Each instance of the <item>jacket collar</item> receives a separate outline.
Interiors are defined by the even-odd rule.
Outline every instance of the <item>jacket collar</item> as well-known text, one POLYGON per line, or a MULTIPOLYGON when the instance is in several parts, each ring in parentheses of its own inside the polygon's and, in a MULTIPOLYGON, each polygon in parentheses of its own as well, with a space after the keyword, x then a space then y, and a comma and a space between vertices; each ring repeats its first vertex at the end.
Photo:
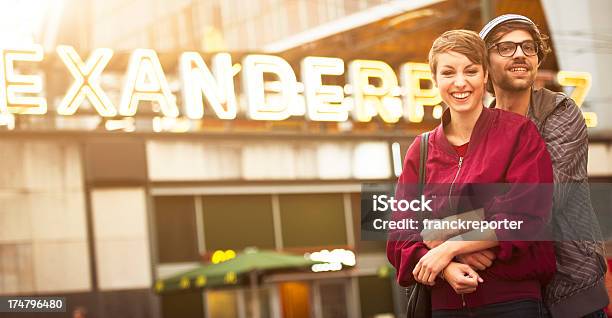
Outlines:
MULTIPOLYGON (((477 121, 470 137, 468 148, 466 154, 466 158, 472 151, 472 150, 478 146, 487 134, 492 124, 494 110, 484 107, 477 121)), ((437 126, 433 134, 433 141, 435 145, 439 146, 441 150, 453 156, 457 157, 457 153, 446 137, 444 130, 444 126, 450 122, 451 116, 449 108, 447 107, 442 116, 440 125, 437 126)))
MULTIPOLYGON (((534 117, 537 122, 543 122, 554 110, 566 96, 562 93, 554 92, 545 88, 538 89, 532 89, 529 103, 528 114, 534 117)), ((496 98, 491 103, 488 108, 496 108, 496 98)))
POLYGON ((545 88, 539 89, 533 89, 532 91, 529 108, 531 113, 536 120, 541 123, 550 115, 566 96, 565 94, 551 91, 545 88))

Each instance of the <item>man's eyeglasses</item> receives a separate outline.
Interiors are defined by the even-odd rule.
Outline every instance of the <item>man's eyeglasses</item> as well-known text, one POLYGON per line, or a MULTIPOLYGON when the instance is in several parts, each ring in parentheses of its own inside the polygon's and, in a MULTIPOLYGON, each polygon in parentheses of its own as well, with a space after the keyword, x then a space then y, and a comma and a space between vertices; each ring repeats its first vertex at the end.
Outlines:
POLYGON ((536 43, 532 40, 528 40, 518 43, 509 41, 505 42, 500 42, 493 45, 488 48, 491 49, 496 47, 498 52, 500 56, 505 57, 512 57, 516 52, 518 46, 522 47, 521 48, 523 53, 527 56, 532 56, 537 55, 538 51, 538 47, 536 43))

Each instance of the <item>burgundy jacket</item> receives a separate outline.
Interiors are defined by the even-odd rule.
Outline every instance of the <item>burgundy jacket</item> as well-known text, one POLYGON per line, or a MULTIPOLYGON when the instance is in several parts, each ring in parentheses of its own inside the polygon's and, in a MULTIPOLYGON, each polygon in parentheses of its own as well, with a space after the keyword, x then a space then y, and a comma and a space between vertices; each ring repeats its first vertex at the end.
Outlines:
MULTIPOLYGON (((444 114, 442 123, 430 133, 428 152, 425 195, 430 197, 436 186, 428 186, 436 184, 444 188, 448 196, 434 196, 432 217, 440 219, 455 213, 483 207, 486 220, 524 220, 527 228, 542 228, 549 220, 552 207, 552 189, 553 175, 551 159, 544 142, 535 125, 525 117, 497 109, 484 108, 473 130, 465 157, 460 158, 444 134, 443 126, 451 118, 448 109, 444 114), (507 184, 511 189, 500 195, 497 191, 490 195, 481 194, 475 199, 466 200, 462 192, 471 184, 492 184, 507 184), (551 185, 540 189, 538 185, 551 185)), ((515 236, 509 235, 502 230, 495 230, 501 244, 494 249, 497 257, 492 266, 479 273, 484 280, 473 294, 458 295, 448 283, 438 278, 432 289, 432 309, 459 309, 463 307, 475 307, 502 302, 527 299, 541 299, 541 289, 552 277, 556 270, 553 244, 549 241, 517 241, 515 236)), ((401 232, 397 230, 389 233, 387 247, 387 258, 396 269, 398 284, 407 286, 415 283, 412 272, 417 263, 428 251, 417 231, 401 232)), ((397 199, 414 196, 401 188, 412 188, 418 183, 420 136, 418 136, 407 151, 396 194, 397 199)))

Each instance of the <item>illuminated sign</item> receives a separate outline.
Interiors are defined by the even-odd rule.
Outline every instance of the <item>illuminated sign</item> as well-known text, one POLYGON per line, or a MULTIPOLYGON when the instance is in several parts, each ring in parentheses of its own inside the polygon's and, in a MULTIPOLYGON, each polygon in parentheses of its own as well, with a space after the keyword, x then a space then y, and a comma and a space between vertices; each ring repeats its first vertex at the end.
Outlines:
POLYGON ((428 64, 418 63, 406 63, 401 66, 400 71, 403 86, 406 90, 404 94, 404 115, 407 120, 411 122, 422 122, 424 115, 424 106, 434 106, 433 113, 434 118, 440 118, 442 114, 441 97, 438 91, 433 84, 433 80, 430 68, 428 64), (430 83, 430 88, 425 88, 421 86, 421 81, 426 81, 430 83))
POLYGON ((100 115, 111 117, 117 115, 115 108, 111 101, 100 87, 100 75, 110 60, 113 54, 112 50, 108 49, 97 49, 93 51, 88 59, 84 63, 76 52, 73 47, 67 46, 58 46, 56 49, 57 53, 75 80, 73 84, 69 89, 57 108, 57 113, 63 115, 73 115, 86 97, 100 115))
POLYGON ((145 100, 154 101, 158 103, 163 114, 168 117, 177 117, 179 113, 176 103, 176 97, 171 93, 159 60, 155 51, 147 49, 138 49, 132 53, 128 67, 127 76, 123 90, 119 108, 119 113, 124 116, 132 116, 136 114, 138 105, 141 100, 145 100))
POLYGON ((321 263, 312 265, 310 269, 314 272, 331 271, 336 271, 341 270, 343 265, 346 266, 356 266, 356 258, 354 252, 344 249, 335 249, 331 251, 325 249, 320 251, 309 254, 305 256, 313 261, 321 262, 321 263))
MULTIPOLYGON (((572 92, 571 97, 576 103, 580 108, 584 101, 584 100, 590 89, 592 80, 591 78, 591 74, 584 72, 576 72, 560 71, 557 75, 557 80, 560 85, 565 86, 575 87, 572 92)), ((597 114, 593 112, 583 112, 583 113, 587 127, 596 127, 598 123, 597 118, 597 114)))
POLYGON ((308 106, 307 118, 314 121, 347 121, 351 107, 346 101, 343 87, 338 85, 322 85, 322 75, 343 75, 344 71, 344 64, 343 60, 337 58, 317 57, 307 57, 302 60, 301 65, 302 82, 310 84, 304 86, 304 91, 305 101, 308 106))
MULTIPOLYGON (((399 80, 393 68, 385 62, 373 60, 354 60, 346 64, 342 59, 330 57, 305 57, 300 64, 300 82, 292 66, 279 56, 256 54, 246 55, 240 63, 234 63, 229 53, 219 53, 212 57, 210 69, 198 52, 184 52, 179 56, 178 66, 181 100, 179 105, 155 50, 138 49, 131 52, 122 89, 118 94, 106 94, 101 85, 103 72, 113 56, 113 50, 105 48, 96 49, 86 57, 80 57, 72 46, 57 46, 56 53, 71 76, 72 81, 65 94, 52 108, 60 115, 67 116, 75 114, 87 100, 99 116, 110 118, 104 126, 109 130, 135 131, 135 126, 130 117, 135 116, 142 101, 152 102, 153 110, 160 114, 152 119, 153 131, 189 131, 193 126, 190 120, 201 120, 207 112, 218 119, 231 120, 242 114, 253 120, 277 121, 300 115, 312 121, 344 122, 350 118, 357 122, 370 122, 375 116, 388 123, 409 122, 422 122, 426 113, 425 107, 429 107, 433 118, 440 118, 442 114, 441 97, 433 83, 429 65, 422 63, 405 63, 399 67, 399 80), (241 96, 236 92, 235 79, 240 74, 242 86, 241 96), (120 96, 114 104, 109 96, 120 96), (345 85, 337 84, 345 76, 345 85)), ((41 46, 34 45, 30 47, 0 50, 0 125, 14 127, 14 114, 44 114, 48 112, 47 101, 43 93, 43 74, 36 73, 25 75, 17 71, 22 64, 43 62, 44 54, 41 46)), ((591 82, 590 73, 559 72, 557 80, 561 85, 575 87, 572 96, 580 106, 588 92, 591 82)), ((595 113, 584 113, 590 127, 596 125, 597 118, 595 113)))
POLYGON ((45 114, 47 111, 47 102, 45 98, 41 96, 36 96, 42 93, 42 78, 38 75, 23 75, 16 72, 14 63, 17 61, 39 62, 43 60, 43 50, 41 46, 35 45, 30 48, 14 49, 0 49, 0 112, 4 113, 9 112, 21 114, 45 114))
POLYGON ((349 78, 352 88, 352 100, 353 118, 357 121, 364 122, 371 121, 372 117, 378 114, 385 122, 392 123, 397 123, 402 116, 402 108, 400 96, 400 90, 397 78, 392 68, 387 64, 381 61, 363 60, 354 60, 349 65, 349 78), (373 79, 378 85, 371 84, 369 79, 373 79))
POLYGON ((206 97, 207 101, 214 110, 215 114, 221 119, 234 119, 237 115, 237 104, 235 95, 233 78, 234 73, 230 54, 224 53, 218 54, 214 56, 212 61, 214 73, 213 75, 199 54, 195 52, 186 52, 181 55, 180 60, 180 72, 183 89, 184 112, 190 119, 203 119, 204 111, 203 97, 206 97))
POLYGON ((236 255, 235 251, 231 250, 221 251, 223 250, 216 250, 213 254, 211 258, 211 263, 216 264, 227 261, 236 257, 236 255))

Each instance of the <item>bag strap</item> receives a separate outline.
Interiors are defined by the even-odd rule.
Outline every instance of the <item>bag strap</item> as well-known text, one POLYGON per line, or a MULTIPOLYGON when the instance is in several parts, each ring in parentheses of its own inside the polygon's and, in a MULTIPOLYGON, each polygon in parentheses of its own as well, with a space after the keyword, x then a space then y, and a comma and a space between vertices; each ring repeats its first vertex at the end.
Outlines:
MULTIPOLYGON (((425 184, 426 176, 426 165, 428 154, 428 148, 429 132, 426 132, 421 135, 420 144, 419 174, 418 177, 419 195, 423 195, 423 189, 425 184)), ((419 285, 424 286, 418 283, 405 288, 405 292, 409 299, 412 294, 414 289, 419 288, 419 285)))
MULTIPOLYGON (((421 136, 421 141, 419 157, 419 195, 423 195, 423 189, 425 186, 425 178, 427 175, 427 169, 425 169, 425 165, 427 162, 427 151, 429 147, 429 132, 424 132, 421 136)), ((419 284, 421 283, 417 283, 411 286, 406 287, 405 291, 409 302, 414 290, 420 288, 424 288, 426 289, 425 285, 419 284)), ((425 297, 431 297, 429 294, 425 297)))
POLYGON ((428 148, 429 132, 426 132, 421 135, 420 146, 420 150, 419 173, 418 180, 419 188, 419 192, 422 196, 425 182, 426 178, 426 165, 428 154, 428 148))

